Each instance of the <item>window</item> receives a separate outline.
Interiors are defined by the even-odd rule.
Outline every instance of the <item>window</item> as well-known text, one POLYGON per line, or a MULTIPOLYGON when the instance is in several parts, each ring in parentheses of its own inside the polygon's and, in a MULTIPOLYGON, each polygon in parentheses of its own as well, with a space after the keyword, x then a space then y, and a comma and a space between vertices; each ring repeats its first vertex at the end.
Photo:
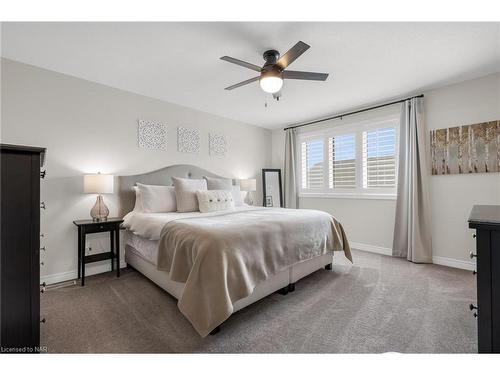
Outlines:
POLYGON ((388 128, 381 128, 363 132, 363 187, 366 188, 396 187, 396 130, 393 126, 388 128))
POLYGON ((302 174, 302 189, 322 189, 324 184, 323 161, 324 157, 323 152, 323 139, 319 139, 303 142, 301 146, 302 174))
POLYGON ((355 145, 355 134, 347 134, 328 138, 329 171, 329 189, 340 188, 356 188, 355 145))
POLYGON ((355 196, 391 198, 395 197, 397 180, 398 126, 398 119, 388 119, 330 128, 320 131, 308 133, 303 133, 299 136, 300 148, 299 163, 301 185, 300 193, 306 196, 342 196, 351 197, 355 196))

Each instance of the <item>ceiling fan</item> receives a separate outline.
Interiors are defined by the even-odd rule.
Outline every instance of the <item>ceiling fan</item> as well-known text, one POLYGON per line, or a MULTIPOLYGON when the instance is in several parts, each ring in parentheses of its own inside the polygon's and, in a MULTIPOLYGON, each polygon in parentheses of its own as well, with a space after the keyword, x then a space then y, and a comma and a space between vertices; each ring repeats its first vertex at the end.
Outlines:
POLYGON ((264 52, 263 57, 266 62, 262 67, 257 65, 227 56, 220 57, 222 60, 253 70, 260 73, 260 75, 230 86, 225 88, 225 90, 230 90, 258 81, 262 90, 273 95, 277 99, 279 99, 279 92, 282 87, 284 79, 312 80, 315 81, 324 81, 328 78, 328 73, 322 73, 299 71, 286 70, 286 68, 311 47, 302 41, 299 41, 281 57, 277 50, 268 50, 264 52))

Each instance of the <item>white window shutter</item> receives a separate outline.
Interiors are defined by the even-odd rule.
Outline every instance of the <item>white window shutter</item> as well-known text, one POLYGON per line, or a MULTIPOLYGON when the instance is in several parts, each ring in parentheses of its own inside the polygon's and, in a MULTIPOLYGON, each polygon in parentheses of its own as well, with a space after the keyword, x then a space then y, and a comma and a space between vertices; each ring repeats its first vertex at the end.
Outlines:
POLYGON ((384 127, 363 132, 363 188, 390 188, 396 186, 396 127, 384 127))
POLYGON ((355 134, 346 134, 328 138, 329 171, 329 188, 332 189, 341 188, 346 189, 351 189, 356 188, 356 139, 355 134))
POLYGON ((318 139, 316 140, 305 141, 301 143, 301 186, 304 189, 324 189, 324 159, 323 150, 324 146, 323 139, 318 139))

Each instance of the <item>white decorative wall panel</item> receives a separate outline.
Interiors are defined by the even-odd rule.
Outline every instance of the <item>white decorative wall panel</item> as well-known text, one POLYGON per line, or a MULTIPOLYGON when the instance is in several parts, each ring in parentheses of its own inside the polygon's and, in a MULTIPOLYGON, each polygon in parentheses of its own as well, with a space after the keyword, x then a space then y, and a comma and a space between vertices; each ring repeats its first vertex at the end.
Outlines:
POLYGON ((209 151, 210 155, 219 156, 223 156, 226 154, 227 150, 227 141, 225 137, 225 136, 217 134, 210 133, 209 136, 209 151))
POLYGON ((181 127, 178 127, 177 131, 178 135, 178 151, 186 153, 200 153, 200 131, 197 129, 193 129, 181 127))
POLYGON ((138 120, 138 146, 145 149, 167 151, 167 127, 159 122, 143 120, 138 120))

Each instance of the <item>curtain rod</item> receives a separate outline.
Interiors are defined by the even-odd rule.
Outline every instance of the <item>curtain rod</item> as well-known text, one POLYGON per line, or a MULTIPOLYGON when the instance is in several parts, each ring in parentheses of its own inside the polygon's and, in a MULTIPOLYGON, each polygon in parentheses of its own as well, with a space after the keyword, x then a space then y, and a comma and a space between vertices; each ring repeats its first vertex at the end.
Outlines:
POLYGON ((312 121, 305 123, 284 128, 284 131, 301 127, 318 123, 339 118, 343 118, 343 117, 360 113, 367 111, 376 109, 395 104, 399 103, 415 98, 420 98, 425 96, 423 94, 418 95, 394 101, 387 103, 374 106, 354 111, 332 116, 330 117, 312 121))

